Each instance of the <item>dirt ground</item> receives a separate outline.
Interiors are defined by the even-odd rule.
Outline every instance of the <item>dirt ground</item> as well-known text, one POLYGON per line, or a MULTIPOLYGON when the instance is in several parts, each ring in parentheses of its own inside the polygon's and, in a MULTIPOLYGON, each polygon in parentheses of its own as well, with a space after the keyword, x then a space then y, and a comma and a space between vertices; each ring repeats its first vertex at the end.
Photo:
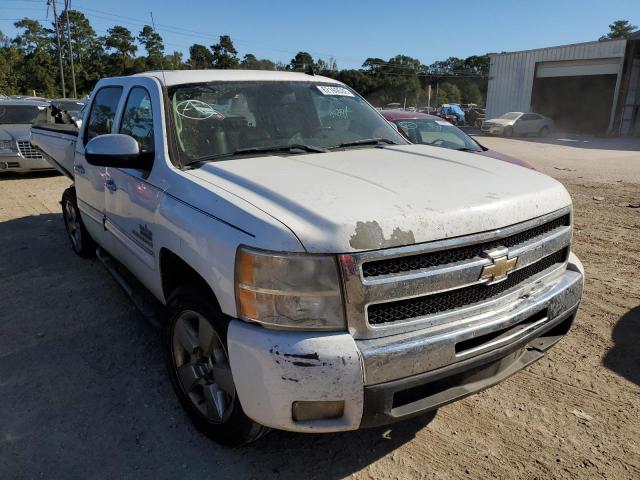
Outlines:
POLYGON ((3 177, 0 181, 0 399, 0 479, 149 478, 276 478, 443 479, 474 478, 525 479, 574 478, 640 479, 640 207, 640 174, 640 142, 584 139, 546 140, 481 138, 487 146, 520 157, 563 182, 573 196, 575 208, 574 249, 586 266, 587 278, 584 299, 573 330, 545 358, 496 387, 440 409, 436 415, 383 428, 342 434, 312 435, 272 432, 251 446, 232 450, 221 448, 196 432, 181 410, 165 375, 158 333, 141 316, 98 262, 78 259, 68 246, 57 201, 69 181, 58 176, 3 177))

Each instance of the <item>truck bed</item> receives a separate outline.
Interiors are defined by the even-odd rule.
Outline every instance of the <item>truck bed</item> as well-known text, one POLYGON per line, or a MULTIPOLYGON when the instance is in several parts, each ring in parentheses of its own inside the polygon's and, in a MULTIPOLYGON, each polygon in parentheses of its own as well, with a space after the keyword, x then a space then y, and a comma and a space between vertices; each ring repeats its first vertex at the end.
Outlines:
POLYGON ((73 169, 75 150, 75 146, 78 135, 78 129, 75 125, 46 123, 46 124, 33 125, 31 129, 31 144, 42 152, 45 159, 55 168, 63 174, 72 179, 73 179, 73 169))

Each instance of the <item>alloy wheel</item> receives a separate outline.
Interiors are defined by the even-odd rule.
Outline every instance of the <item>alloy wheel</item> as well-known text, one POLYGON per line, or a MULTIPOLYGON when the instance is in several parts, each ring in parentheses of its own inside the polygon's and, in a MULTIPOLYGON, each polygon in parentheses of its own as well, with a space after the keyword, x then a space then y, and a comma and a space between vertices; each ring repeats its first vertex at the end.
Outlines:
POLYGON ((172 336, 173 360, 178 379, 183 391, 189 398, 194 406, 210 421, 216 423, 222 423, 227 420, 232 411, 235 398, 235 389, 227 354, 223 342, 211 324, 198 312, 187 310, 179 314, 174 326, 172 336))

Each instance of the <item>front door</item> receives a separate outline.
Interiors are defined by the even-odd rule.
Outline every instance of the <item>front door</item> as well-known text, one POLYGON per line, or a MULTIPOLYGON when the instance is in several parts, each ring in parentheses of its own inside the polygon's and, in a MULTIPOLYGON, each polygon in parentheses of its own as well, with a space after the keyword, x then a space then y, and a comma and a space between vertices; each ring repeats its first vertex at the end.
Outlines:
MULTIPOLYGON (((145 284, 151 281, 151 273, 155 269, 157 257, 154 242, 156 212, 162 196, 162 190, 153 185, 149 177, 151 172, 132 168, 118 168, 108 167, 106 173, 106 216, 105 225, 115 247, 113 255, 124 264, 145 284)), ((154 122, 151 97, 146 87, 134 86, 129 90, 119 123, 118 133, 131 136, 138 142, 141 155, 154 155, 155 149, 154 122)))
POLYGON ((93 138, 100 135, 112 133, 115 121, 117 108, 122 94, 122 87, 116 86, 108 86, 102 88, 95 94, 87 120, 87 124, 84 130, 83 137, 77 140, 74 162, 74 180, 78 201, 78 206, 81 212, 83 221, 92 238, 105 249, 110 250, 104 228, 106 171, 105 167, 93 166, 87 162, 84 154, 86 144, 93 138))

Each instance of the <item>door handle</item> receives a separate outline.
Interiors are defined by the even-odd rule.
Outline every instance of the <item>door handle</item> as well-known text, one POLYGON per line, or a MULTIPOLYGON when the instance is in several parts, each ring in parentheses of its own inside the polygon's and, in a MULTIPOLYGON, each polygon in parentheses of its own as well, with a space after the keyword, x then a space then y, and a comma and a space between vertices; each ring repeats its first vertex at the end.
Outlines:
POLYGON ((83 166, 79 164, 74 164, 73 168, 75 173, 77 173, 83 175, 85 174, 85 170, 83 166))
POLYGON ((110 178, 105 181, 105 187, 111 191, 115 191, 117 190, 117 186, 114 180, 110 178))

